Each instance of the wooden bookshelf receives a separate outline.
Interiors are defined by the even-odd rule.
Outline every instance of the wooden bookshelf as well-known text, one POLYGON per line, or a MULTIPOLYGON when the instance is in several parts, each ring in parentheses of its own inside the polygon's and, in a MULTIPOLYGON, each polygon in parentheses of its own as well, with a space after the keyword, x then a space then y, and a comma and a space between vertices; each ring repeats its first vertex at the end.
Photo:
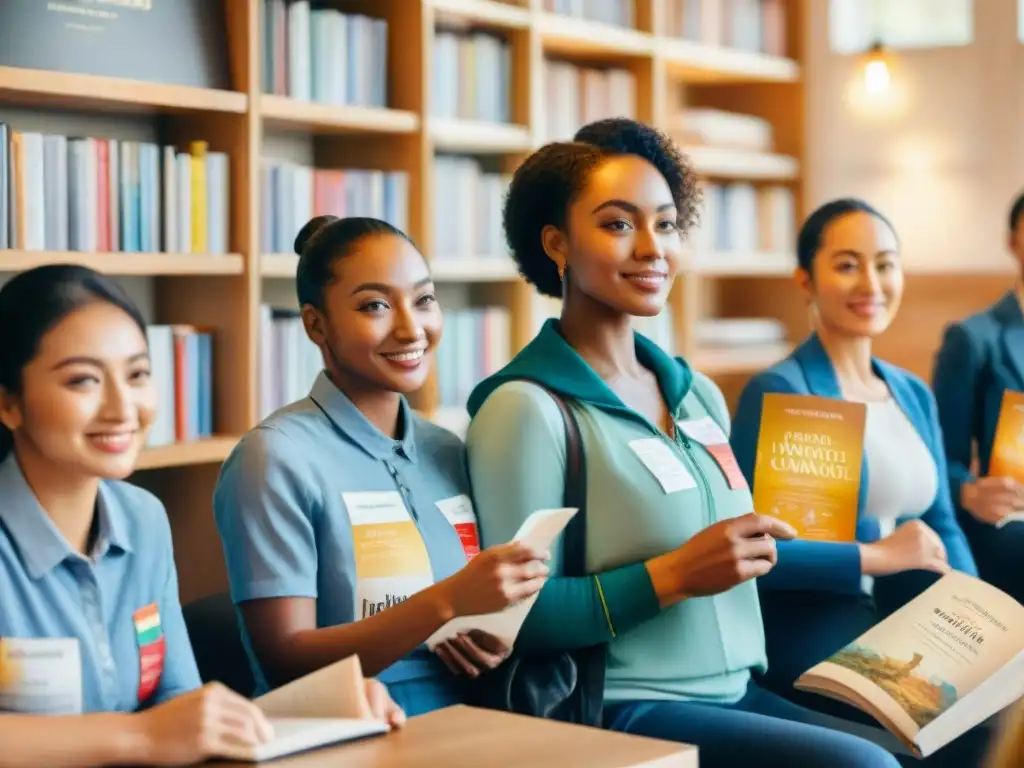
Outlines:
MULTIPOLYGON (((265 134, 286 133, 312 137, 315 168, 402 170, 408 174, 408 231, 431 263, 437 283, 467 290, 473 297, 509 307, 512 354, 529 340, 535 326, 531 300, 535 290, 520 278, 511 260, 475 255, 460 259, 439 251, 434 228, 436 201, 433 187, 437 151, 479 156, 508 174, 545 139, 545 57, 627 68, 636 75, 636 116, 668 129, 678 104, 712 106, 765 117, 774 126, 777 142, 771 154, 691 147, 695 165, 705 177, 784 183, 799 193, 802 158, 802 2, 787 2, 788 57, 778 57, 678 40, 665 35, 663 0, 635 0, 636 29, 547 13, 542 0, 377 0, 372 9, 352 0, 330 0, 327 5, 349 13, 364 12, 387 20, 387 107, 372 107, 322 103, 262 92, 263 41, 260 0, 218 0, 226 8, 231 90, 213 90, 65 73, 0 67, 0 104, 17 108, 152 116, 162 142, 183 146, 190 140, 207 140, 211 149, 228 153, 231 165, 228 255, 0 251, 0 272, 10 273, 43 263, 74 261, 114 275, 153 277, 155 322, 207 326, 214 331, 214 438, 145 450, 135 479, 161 496, 168 508, 179 554, 183 598, 190 599, 225 588, 225 578, 209 505, 218 465, 259 416, 260 306, 276 284, 293 279, 298 258, 261 241, 261 165, 265 134), (483 29, 503 35, 510 45, 509 123, 437 118, 431 110, 435 28, 483 29)), ((793 272, 788 253, 692 253, 671 299, 678 350, 715 377, 743 376, 774 361, 788 350, 788 342, 755 350, 698 349, 693 340, 692 325, 703 315, 745 316, 793 272)), ((462 411, 439 407, 436 374, 413 402, 420 411, 458 429, 465 425, 462 411)))

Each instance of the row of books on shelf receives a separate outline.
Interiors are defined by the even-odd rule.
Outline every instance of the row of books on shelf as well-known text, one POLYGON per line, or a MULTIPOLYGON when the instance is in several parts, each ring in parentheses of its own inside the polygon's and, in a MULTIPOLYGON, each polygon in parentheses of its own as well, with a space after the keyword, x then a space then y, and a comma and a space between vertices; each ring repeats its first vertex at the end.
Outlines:
POLYGON ((270 252, 291 253, 297 232, 314 216, 329 213, 336 216, 368 216, 385 220, 404 232, 408 231, 409 178, 407 172, 357 169, 319 169, 287 161, 265 159, 261 166, 261 241, 270 252))
POLYGON ((511 328, 508 308, 500 306, 490 306, 446 310, 444 336, 436 352, 438 402, 442 408, 463 407, 476 383, 500 369, 511 359, 511 328))
POLYGON ((564 61, 547 59, 544 67, 545 102, 545 135, 547 141, 569 141, 581 126, 597 120, 609 117, 626 117, 636 119, 637 91, 636 76, 629 70, 615 67, 603 68, 584 66, 564 61))
POLYGON ((787 45, 785 0, 664 0, 664 27, 666 35, 711 45, 729 47, 784 57, 787 45))
POLYGON ((462 32, 438 29, 434 37, 431 104, 431 114, 438 118, 475 120, 499 123, 510 122, 510 96, 511 66, 510 47, 506 40, 483 31, 462 32))
POLYGON ((760 117, 716 109, 694 107, 680 110, 673 120, 668 132, 680 146, 701 145, 768 153, 773 151, 774 145, 773 127, 770 122, 760 117))
POLYGON ((583 19, 626 27, 631 27, 635 26, 634 0, 544 0, 543 9, 548 12, 571 16, 583 19))
POLYGON ((191 441, 212 436, 214 420, 213 407, 213 333, 208 329, 190 325, 171 325, 149 324, 146 332, 150 350, 151 368, 151 379, 158 395, 158 408, 148 436, 148 445, 152 447, 191 441))
POLYGON ((436 259, 478 257, 506 257, 508 252, 505 242, 502 223, 503 201, 511 179, 509 174, 486 170, 478 159, 466 156, 438 155, 435 161, 434 181, 435 255, 436 259))
POLYGON ((286 308, 277 308, 264 304, 260 309, 259 377, 258 382, 260 418, 264 418, 275 410, 307 396, 316 377, 324 365, 319 349, 308 339, 298 310, 286 308))
POLYGON ((320 7, 305 0, 262 0, 263 58, 262 80, 265 93, 328 104, 384 107, 388 104, 387 81, 388 25, 386 20, 361 14, 346 14, 337 9, 320 7))
POLYGON ((228 154, 209 150, 205 141, 192 141, 186 151, 154 143, 87 137, 74 137, 12 130, 9 125, 0 122, 0 248, 43 251, 212 253, 221 254, 228 252, 230 178, 228 154))
POLYGON ((761 251, 773 253, 792 252, 795 246, 795 231, 796 215, 793 189, 780 185, 756 186, 748 183, 739 182, 726 184, 710 183, 703 185, 704 200, 699 222, 687 239, 694 252, 713 252, 717 253, 736 252, 749 253, 761 251))

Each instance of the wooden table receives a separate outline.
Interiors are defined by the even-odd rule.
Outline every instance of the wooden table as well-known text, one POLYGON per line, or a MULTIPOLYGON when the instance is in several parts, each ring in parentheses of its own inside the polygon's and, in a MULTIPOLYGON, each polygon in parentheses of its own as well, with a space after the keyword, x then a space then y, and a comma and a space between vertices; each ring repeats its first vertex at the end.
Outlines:
POLYGON ((275 768, 475 768, 571 768, 578 766, 589 768, 698 768, 697 748, 693 746, 465 706, 454 706, 410 719, 403 728, 392 733, 338 746, 324 748, 270 763, 275 768))

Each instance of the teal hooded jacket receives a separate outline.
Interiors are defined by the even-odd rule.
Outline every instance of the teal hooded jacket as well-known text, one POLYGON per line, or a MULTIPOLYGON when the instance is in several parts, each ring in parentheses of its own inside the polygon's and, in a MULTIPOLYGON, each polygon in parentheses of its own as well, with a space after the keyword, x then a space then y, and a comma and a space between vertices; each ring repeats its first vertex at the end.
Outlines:
POLYGON ((552 549, 552 571, 516 643, 531 650, 563 650, 608 642, 606 697, 610 700, 699 700, 724 703, 738 700, 745 693, 752 669, 766 669, 763 627, 755 584, 750 580, 718 595, 687 599, 662 609, 644 562, 679 547, 712 523, 751 512, 752 498, 736 468, 731 485, 714 454, 728 449, 728 412, 720 391, 711 381, 640 334, 635 334, 637 358, 655 376, 677 426, 674 439, 626 405, 562 337, 553 319, 505 368, 480 383, 469 398, 468 463, 483 546, 510 541, 521 523, 535 510, 562 506, 566 460, 564 429, 560 412, 544 388, 558 392, 573 408, 580 425, 587 463, 587 577, 562 576, 558 541, 552 549))

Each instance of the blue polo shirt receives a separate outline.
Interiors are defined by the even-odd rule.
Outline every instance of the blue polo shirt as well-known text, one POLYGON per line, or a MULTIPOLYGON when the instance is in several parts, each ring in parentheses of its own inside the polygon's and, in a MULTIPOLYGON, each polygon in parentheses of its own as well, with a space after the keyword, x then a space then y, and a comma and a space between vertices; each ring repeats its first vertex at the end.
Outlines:
MULTIPOLYGON (((236 604, 249 600, 282 597, 316 598, 318 628, 343 624, 369 616, 460 570, 467 562, 467 550, 454 523, 472 511, 463 445, 457 437, 416 414, 403 397, 400 408, 401 440, 380 433, 322 371, 308 397, 277 411, 243 437, 222 467, 214 495, 215 516, 224 549, 232 597, 236 604)), ((413 681, 446 681, 453 676, 435 655, 422 646, 378 675, 388 685, 413 681)), ((268 687, 250 645, 243 625, 243 637, 260 694, 268 687)))
POLYGON ((169 524, 162 503, 147 491, 125 482, 101 481, 97 500, 98 534, 90 558, 74 551, 37 501, 13 453, 0 464, 0 637, 30 644, 45 638, 76 640, 81 669, 81 712, 130 712, 159 703, 199 687, 201 682, 181 611, 169 524))

